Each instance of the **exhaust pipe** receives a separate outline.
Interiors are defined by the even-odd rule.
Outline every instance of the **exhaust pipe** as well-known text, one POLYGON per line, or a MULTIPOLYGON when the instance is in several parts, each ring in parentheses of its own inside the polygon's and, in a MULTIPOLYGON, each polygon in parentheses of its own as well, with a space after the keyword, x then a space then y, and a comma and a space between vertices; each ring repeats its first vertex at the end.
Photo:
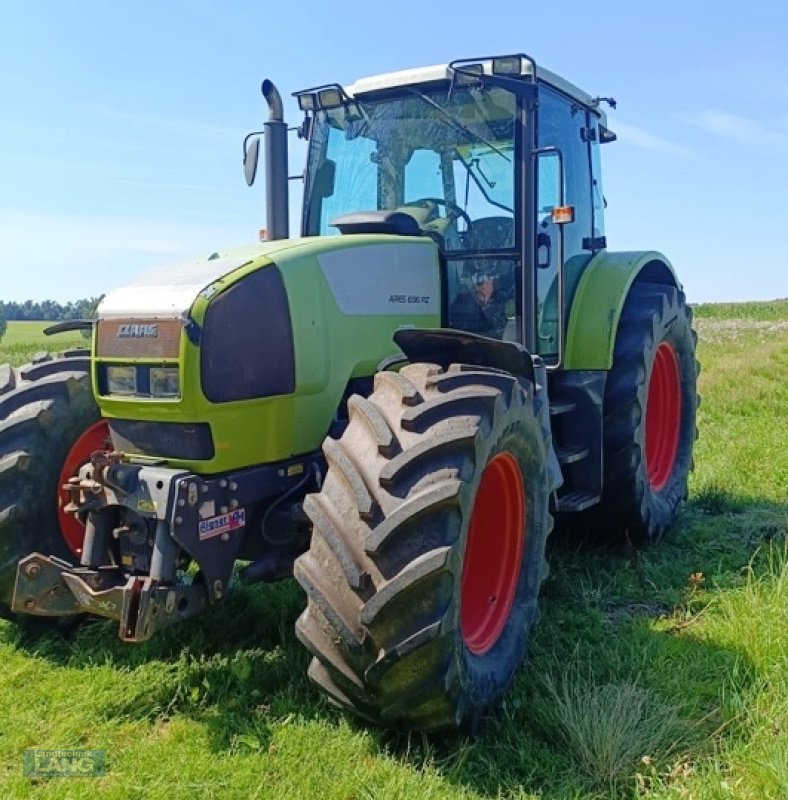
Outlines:
POLYGON ((266 197, 266 218, 267 240, 287 239, 289 235, 289 189, 288 178, 289 166, 288 155, 287 126, 283 119, 283 106, 281 96, 272 81, 267 79, 262 82, 261 90, 269 108, 269 119, 264 124, 264 142, 266 197))

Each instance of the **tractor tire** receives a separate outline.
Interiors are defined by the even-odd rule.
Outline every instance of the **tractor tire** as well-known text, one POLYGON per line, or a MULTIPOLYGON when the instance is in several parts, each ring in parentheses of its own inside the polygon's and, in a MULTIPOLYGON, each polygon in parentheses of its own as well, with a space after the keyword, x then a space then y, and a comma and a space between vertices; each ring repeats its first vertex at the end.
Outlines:
POLYGON ((604 402, 604 487, 601 502, 596 513, 598 529, 609 541, 639 544, 658 541, 676 519, 681 503, 686 497, 694 443, 697 436, 696 422, 698 365, 695 355, 696 335, 692 328, 692 313, 686 303, 684 293, 672 286, 636 282, 631 288, 622 312, 615 344, 613 365, 607 379, 604 402))
POLYGON ((314 527, 310 547, 296 562, 295 576, 308 595, 308 605, 296 624, 297 636, 313 655, 308 674, 336 705, 377 724, 427 730, 476 727, 482 713, 501 698, 523 657, 531 627, 537 617, 537 595, 548 568, 543 554, 552 523, 548 500, 554 487, 548 457, 552 442, 538 415, 544 391, 501 371, 456 364, 445 370, 430 364, 412 364, 397 372, 380 372, 369 398, 354 396, 349 400, 350 423, 340 440, 327 439, 323 447, 329 467, 321 492, 307 496, 304 507, 314 527))
POLYGON ((11 610, 18 561, 35 551, 78 562, 83 528, 76 519, 62 511, 60 484, 84 463, 92 450, 99 449, 107 436, 106 424, 99 421, 99 412, 92 393, 89 376, 89 354, 79 350, 52 357, 45 353, 33 363, 17 368, 6 365, 0 366, 0 617, 18 618, 11 610))

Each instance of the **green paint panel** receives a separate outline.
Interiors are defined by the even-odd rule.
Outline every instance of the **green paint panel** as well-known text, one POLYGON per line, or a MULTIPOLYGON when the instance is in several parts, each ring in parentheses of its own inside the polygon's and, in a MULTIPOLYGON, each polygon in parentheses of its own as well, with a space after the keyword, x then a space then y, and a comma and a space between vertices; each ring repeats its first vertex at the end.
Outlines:
MULTIPOLYGON (((372 376, 380 360, 397 352, 392 336, 399 327, 439 327, 441 303, 437 302, 434 313, 413 315, 403 307, 401 314, 347 314, 341 312, 318 260, 324 254, 373 245, 412 245, 428 248, 426 261, 430 263, 435 287, 439 285, 438 250, 430 239, 378 235, 307 238, 262 244, 250 261, 214 283, 194 301, 190 316, 201 327, 211 300, 255 270, 264 269, 275 263, 281 272, 289 304, 293 330, 296 371, 296 391, 290 395, 215 404, 204 398, 200 383, 200 349, 185 337, 181 337, 180 352, 182 398, 174 400, 99 396, 96 369, 93 376, 94 388, 102 413, 108 418, 171 422, 209 422, 217 451, 210 461, 167 460, 170 466, 208 474, 278 461, 317 450, 328 431, 349 380, 353 377, 372 376)), ((260 353, 239 353, 239 358, 276 358, 276 354, 262 349, 260 353)), ((151 363, 150 359, 139 358, 121 363, 151 363)))
POLYGON ((644 269, 657 267, 661 280, 668 280, 676 286, 680 286, 670 262, 660 253, 653 251, 614 252, 602 251, 593 258, 586 268, 578 284, 570 312, 567 330, 567 338, 562 367, 566 369, 600 370, 611 368, 618 324, 629 288, 636 278, 644 269))

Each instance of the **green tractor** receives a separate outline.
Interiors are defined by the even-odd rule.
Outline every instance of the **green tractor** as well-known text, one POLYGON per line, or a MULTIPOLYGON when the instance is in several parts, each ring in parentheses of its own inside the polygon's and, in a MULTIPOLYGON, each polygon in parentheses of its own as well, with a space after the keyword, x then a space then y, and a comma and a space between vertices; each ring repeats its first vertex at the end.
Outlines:
POLYGON ((104 297, 92 326, 92 347, 0 372, 0 614, 59 618, 90 614, 117 620, 121 639, 136 643, 224 598, 238 563, 246 583, 295 576, 308 596, 296 633, 313 656, 308 674, 334 703, 377 724, 435 729, 472 726, 500 698, 524 656, 546 570, 545 544, 555 519, 603 537, 655 542, 673 522, 686 492, 695 435, 697 365, 690 310, 670 262, 658 252, 611 252, 605 244, 599 150, 615 138, 597 99, 519 54, 459 61, 296 92, 308 146, 300 238, 288 238, 287 129, 278 92, 269 80, 262 84, 271 119, 244 143, 247 182, 253 183, 263 132, 267 201, 267 241, 154 270, 104 297))

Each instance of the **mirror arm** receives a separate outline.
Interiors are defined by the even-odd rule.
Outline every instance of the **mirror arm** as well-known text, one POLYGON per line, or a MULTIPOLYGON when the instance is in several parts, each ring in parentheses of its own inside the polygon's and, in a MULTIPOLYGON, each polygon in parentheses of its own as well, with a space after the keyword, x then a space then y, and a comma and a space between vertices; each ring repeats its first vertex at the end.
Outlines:
POLYGON ((248 142, 252 137, 257 136, 263 136, 266 132, 262 130, 257 131, 253 131, 248 134, 244 137, 242 145, 243 149, 244 160, 246 159, 248 142))

